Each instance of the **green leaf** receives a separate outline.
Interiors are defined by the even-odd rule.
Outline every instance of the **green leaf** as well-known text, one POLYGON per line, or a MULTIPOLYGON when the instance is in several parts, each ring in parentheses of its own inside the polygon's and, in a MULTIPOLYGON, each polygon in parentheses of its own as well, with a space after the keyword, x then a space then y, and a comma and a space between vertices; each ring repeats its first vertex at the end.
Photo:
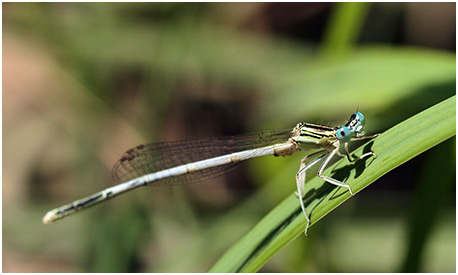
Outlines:
MULTIPOLYGON (((288 117, 292 121, 316 117, 323 119, 336 118, 342 116, 342 110, 354 110, 359 105, 367 116, 368 112, 384 110, 391 107, 399 101, 410 100, 413 106, 418 106, 418 102, 423 100, 431 102, 432 97, 446 95, 440 99, 445 99, 452 95, 439 90, 425 94, 424 89, 442 83, 454 83, 456 78, 456 59, 453 54, 423 49, 403 47, 371 46, 364 46, 339 60, 325 61, 316 58, 315 62, 310 61, 305 67, 288 77, 279 77, 278 83, 283 82, 266 91, 265 97, 267 101, 264 106, 267 111, 262 119, 269 122, 278 120, 284 124, 285 117, 277 117, 284 112, 286 106, 288 117)), ((371 119, 371 124, 375 120, 371 119)))
MULTIPOLYGON (((385 174, 416 156, 456 134, 456 95, 414 116, 393 127, 354 152, 354 156, 370 151, 376 152, 377 156, 358 161, 354 164, 349 163, 346 159, 341 159, 328 169, 326 174, 350 184, 353 192, 357 193, 385 174)), ((258 270, 278 251, 299 236, 303 237, 303 233, 306 223, 305 218, 300 209, 297 197, 293 193, 264 218, 244 237, 223 255, 221 259, 208 271, 213 272, 254 272, 258 270)), ((310 216, 312 225, 322 218, 350 197, 347 189, 334 186, 317 177, 315 177, 306 183, 305 196, 306 209, 310 216)))
POLYGON ((354 47, 355 41, 364 25, 364 21, 368 13, 371 4, 362 2, 354 3, 340 3, 336 4, 335 10, 332 15, 325 32, 325 37, 322 48, 322 54, 327 57, 340 57, 346 54, 354 47))

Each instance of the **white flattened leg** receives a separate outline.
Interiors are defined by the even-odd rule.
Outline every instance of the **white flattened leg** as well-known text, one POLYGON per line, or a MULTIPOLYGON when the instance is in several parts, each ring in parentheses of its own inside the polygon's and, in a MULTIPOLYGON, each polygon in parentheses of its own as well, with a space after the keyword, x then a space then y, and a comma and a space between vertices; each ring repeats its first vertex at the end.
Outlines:
POLYGON ((354 196, 350 186, 349 185, 337 180, 330 177, 324 176, 322 174, 329 162, 339 149, 340 148, 337 148, 333 150, 326 159, 321 166, 318 172, 318 176, 328 182, 335 185, 340 186, 347 188, 352 196, 354 196))
POLYGON ((298 196, 300 203, 301 208, 306 218, 307 222, 307 224, 304 233, 307 237, 308 226, 309 228, 310 223, 310 219, 307 214, 305 208, 305 206, 303 200, 303 196, 306 174, 307 170, 321 160, 325 155, 319 157, 308 164, 307 165, 305 164, 307 160, 311 158, 313 156, 319 154, 317 153, 321 154, 323 152, 319 152, 305 157, 301 160, 300 170, 297 172, 296 176, 297 190, 296 195, 298 196))
MULTIPOLYGON (((304 175, 304 177, 302 181, 301 188, 302 194, 304 190, 305 178, 305 174, 308 169, 314 165, 321 159, 325 156, 323 153, 323 151, 319 151, 321 152, 317 152, 310 155, 305 156, 301 161, 300 168, 296 175, 296 179, 297 181, 302 174, 304 175), (323 154, 323 155, 313 161, 313 162, 306 165, 306 162, 310 159, 320 154, 323 154)), ((297 196, 301 197, 298 192, 299 190, 295 192, 296 196, 297 196)))

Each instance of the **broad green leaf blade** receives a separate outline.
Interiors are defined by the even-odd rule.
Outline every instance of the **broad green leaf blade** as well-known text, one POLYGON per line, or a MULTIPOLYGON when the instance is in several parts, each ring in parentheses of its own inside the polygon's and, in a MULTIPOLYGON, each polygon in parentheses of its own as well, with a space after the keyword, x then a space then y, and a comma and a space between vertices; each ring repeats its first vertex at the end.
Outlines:
MULTIPOLYGON (((354 156, 370 151, 376 152, 377 156, 351 164, 345 159, 340 160, 324 173, 335 178, 344 181, 352 186, 353 192, 358 192, 388 172, 423 152, 456 134, 456 95, 418 114, 388 130, 375 139, 355 151, 354 156)), ((293 193, 266 216, 243 238, 229 250, 223 256, 209 271, 214 272, 254 272, 258 270, 277 252, 297 237, 302 236, 306 221, 300 209, 297 197, 293 193)), ((305 195, 305 202, 311 218, 312 225, 350 197, 346 189, 334 186, 315 177, 306 184, 305 195)))

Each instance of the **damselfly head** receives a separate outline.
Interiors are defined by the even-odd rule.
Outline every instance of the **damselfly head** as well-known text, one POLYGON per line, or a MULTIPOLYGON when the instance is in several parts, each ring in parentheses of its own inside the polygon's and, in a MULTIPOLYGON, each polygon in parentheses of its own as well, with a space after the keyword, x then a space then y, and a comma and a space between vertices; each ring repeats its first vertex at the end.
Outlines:
POLYGON ((354 112, 351 117, 345 126, 357 137, 364 136, 365 132, 364 128, 365 124, 365 119, 363 114, 359 112, 354 112))
POLYGON ((353 132, 346 126, 342 126, 336 130, 336 136, 338 140, 344 142, 348 142, 350 141, 353 136, 354 138, 354 132, 353 132))

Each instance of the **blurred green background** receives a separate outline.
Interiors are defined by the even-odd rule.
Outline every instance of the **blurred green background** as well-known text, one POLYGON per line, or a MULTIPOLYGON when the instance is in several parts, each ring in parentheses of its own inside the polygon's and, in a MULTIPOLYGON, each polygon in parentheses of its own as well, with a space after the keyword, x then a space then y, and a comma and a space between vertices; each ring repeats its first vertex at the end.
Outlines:
MULTIPOLYGON (((193 185, 139 189, 51 225, 42 225, 41 218, 48 210, 99 191, 114 183, 109 170, 125 150, 142 143, 238 134, 261 130, 290 128, 300 121, 336 126, 342 124, 357 109, 366 115, 368 134, 381 132, 456 93, 455 3, 101 3, 3 3, 3 228, 3 272, 204 272, 276 205, 295 190, 295 177, 302 155, 280 158, 267 157, 254 160, 228 175, 193 185)), ((456 272, 456 188, 455 184, 456 142, 453 137, 389 173, 327 216, 309 230, 311 237, 299 237, 273 257, 260 271, 269 272, 456 272)))

